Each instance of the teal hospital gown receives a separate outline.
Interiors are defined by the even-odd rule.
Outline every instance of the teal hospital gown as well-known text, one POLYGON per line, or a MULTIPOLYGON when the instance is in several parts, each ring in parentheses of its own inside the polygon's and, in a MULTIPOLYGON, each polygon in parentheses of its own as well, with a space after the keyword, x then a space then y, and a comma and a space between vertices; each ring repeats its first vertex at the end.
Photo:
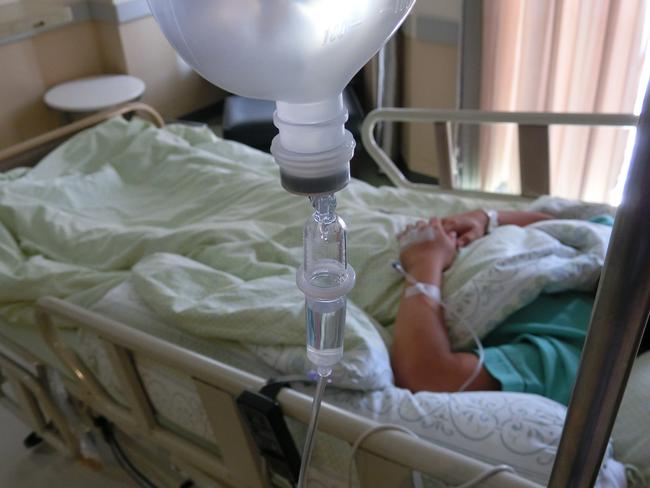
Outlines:
MULTIPOLYGON (((500 382, 503 391, 536 393, 567 405, 576 376, 582 349, 586 336, 594 301, 594 295, 580 292, 564 292, 555 294, 542 294, 534 301, 511 315, 482 341, 485 348, 485 367, 490 374, 500 382)), ((612 217, 599 217, 591 221, 612 226, 612 217)))

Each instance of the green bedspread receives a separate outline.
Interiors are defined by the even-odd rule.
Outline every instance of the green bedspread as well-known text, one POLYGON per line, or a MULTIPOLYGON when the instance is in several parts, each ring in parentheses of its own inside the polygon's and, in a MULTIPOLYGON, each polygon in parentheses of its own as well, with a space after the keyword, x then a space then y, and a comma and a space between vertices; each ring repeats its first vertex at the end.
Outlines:
MULTIPOLYGON (((306 199, 286 193, 280 186, 276 167, 271 157, 238 144, 221 142, 208 130, 175 125, 159 131, 143 121, 114 119, 75 137, 50 154, 32 171, 19 170, 0 178, 0 316, 16 326, 32 321, 33 302, 43 295, 53 295, 89 307, 119 283, 131 278, 141 299, 158 317, 196 336, 246 343, 278 369, 292 372, 305 370, 303 300, 295 284, 295 272, 302 259, 301 227, 311 211, 306 199)), ((388 264, 396 255, 395 233, 415 218, 446 214, 489 205, 473 199, 372 187, 356 180, 339 195, 339 210, 350 226, 349 255, 358 277, 348 308, 345 360, 335 373, 340 386, 364 388, 381 388, 392 382, 384 328, 394 320, 402 282, 388 264)), ((514 206, 490 203, 491 208, 514 206)))

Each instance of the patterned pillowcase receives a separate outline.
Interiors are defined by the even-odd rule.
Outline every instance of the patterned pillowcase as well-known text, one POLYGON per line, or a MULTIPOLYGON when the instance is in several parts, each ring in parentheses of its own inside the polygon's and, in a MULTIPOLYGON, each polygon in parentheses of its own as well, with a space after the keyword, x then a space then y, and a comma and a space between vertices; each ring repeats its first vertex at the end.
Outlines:
MULTIPOLYGON (((399 424, 411 430, 420 437, 441 446, 492 465, 505 464, 512 466, 520 475, 545 486, 548 482, 563 429, 566 409, 563 405, 541 396, 523 393, 489 392, 440 393, 422 392, 415 394, 401 388, 391 388, 361 395, 346 393, 336 389, 326 390, 326 399, 346 409, 382 423, 399 424)), ((599 486, 607 487, 624 486, 624 467, 613 459, 611 445, 604 459, 599 486)))
POLYGON ((472 346, 472 338, 466 327, 471 327, 479 337, 484 337, 507 317, 545 292, 550 293, 568 290, 594 291, 601 271, 611 231, 609 227, 583 221, 569 220, 553 220, 538 223, 524 228, 513 226, 501 226, 489 235, 476 241, 461 251, 450 269, 446 272, 443 287, 443 298, 446 304, 446 317, 451 342, 455 348, 472 346))

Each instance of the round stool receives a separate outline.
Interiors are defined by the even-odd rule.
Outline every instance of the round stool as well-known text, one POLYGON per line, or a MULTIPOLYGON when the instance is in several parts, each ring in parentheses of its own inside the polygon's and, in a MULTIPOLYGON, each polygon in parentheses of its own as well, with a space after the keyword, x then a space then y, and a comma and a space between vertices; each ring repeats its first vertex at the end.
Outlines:
POLYGON ((60 111, 68 118, 73 114, 85 114, 103 110, 135 100, 142 96, 145 90, 145 83, 138 78, 127 75, 102 75, 74 80, 57 85, 48 90, 44 96, 44 101, 47 106, 60 111))

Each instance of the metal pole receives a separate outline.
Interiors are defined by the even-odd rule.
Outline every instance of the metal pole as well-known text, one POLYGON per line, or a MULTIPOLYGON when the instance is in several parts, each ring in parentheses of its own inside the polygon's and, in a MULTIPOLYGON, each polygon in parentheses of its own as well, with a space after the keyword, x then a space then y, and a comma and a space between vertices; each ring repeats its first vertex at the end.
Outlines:
POLYGON ((576 382, 567 414, 565 426, 558 450, 549 486, 555 488, 572 488, 591 487, 595 483, 627 381, 650 313, 650 98, 647 93, 637 132, 637 139, 622 203, 618 210, 583 352, 576 382))

